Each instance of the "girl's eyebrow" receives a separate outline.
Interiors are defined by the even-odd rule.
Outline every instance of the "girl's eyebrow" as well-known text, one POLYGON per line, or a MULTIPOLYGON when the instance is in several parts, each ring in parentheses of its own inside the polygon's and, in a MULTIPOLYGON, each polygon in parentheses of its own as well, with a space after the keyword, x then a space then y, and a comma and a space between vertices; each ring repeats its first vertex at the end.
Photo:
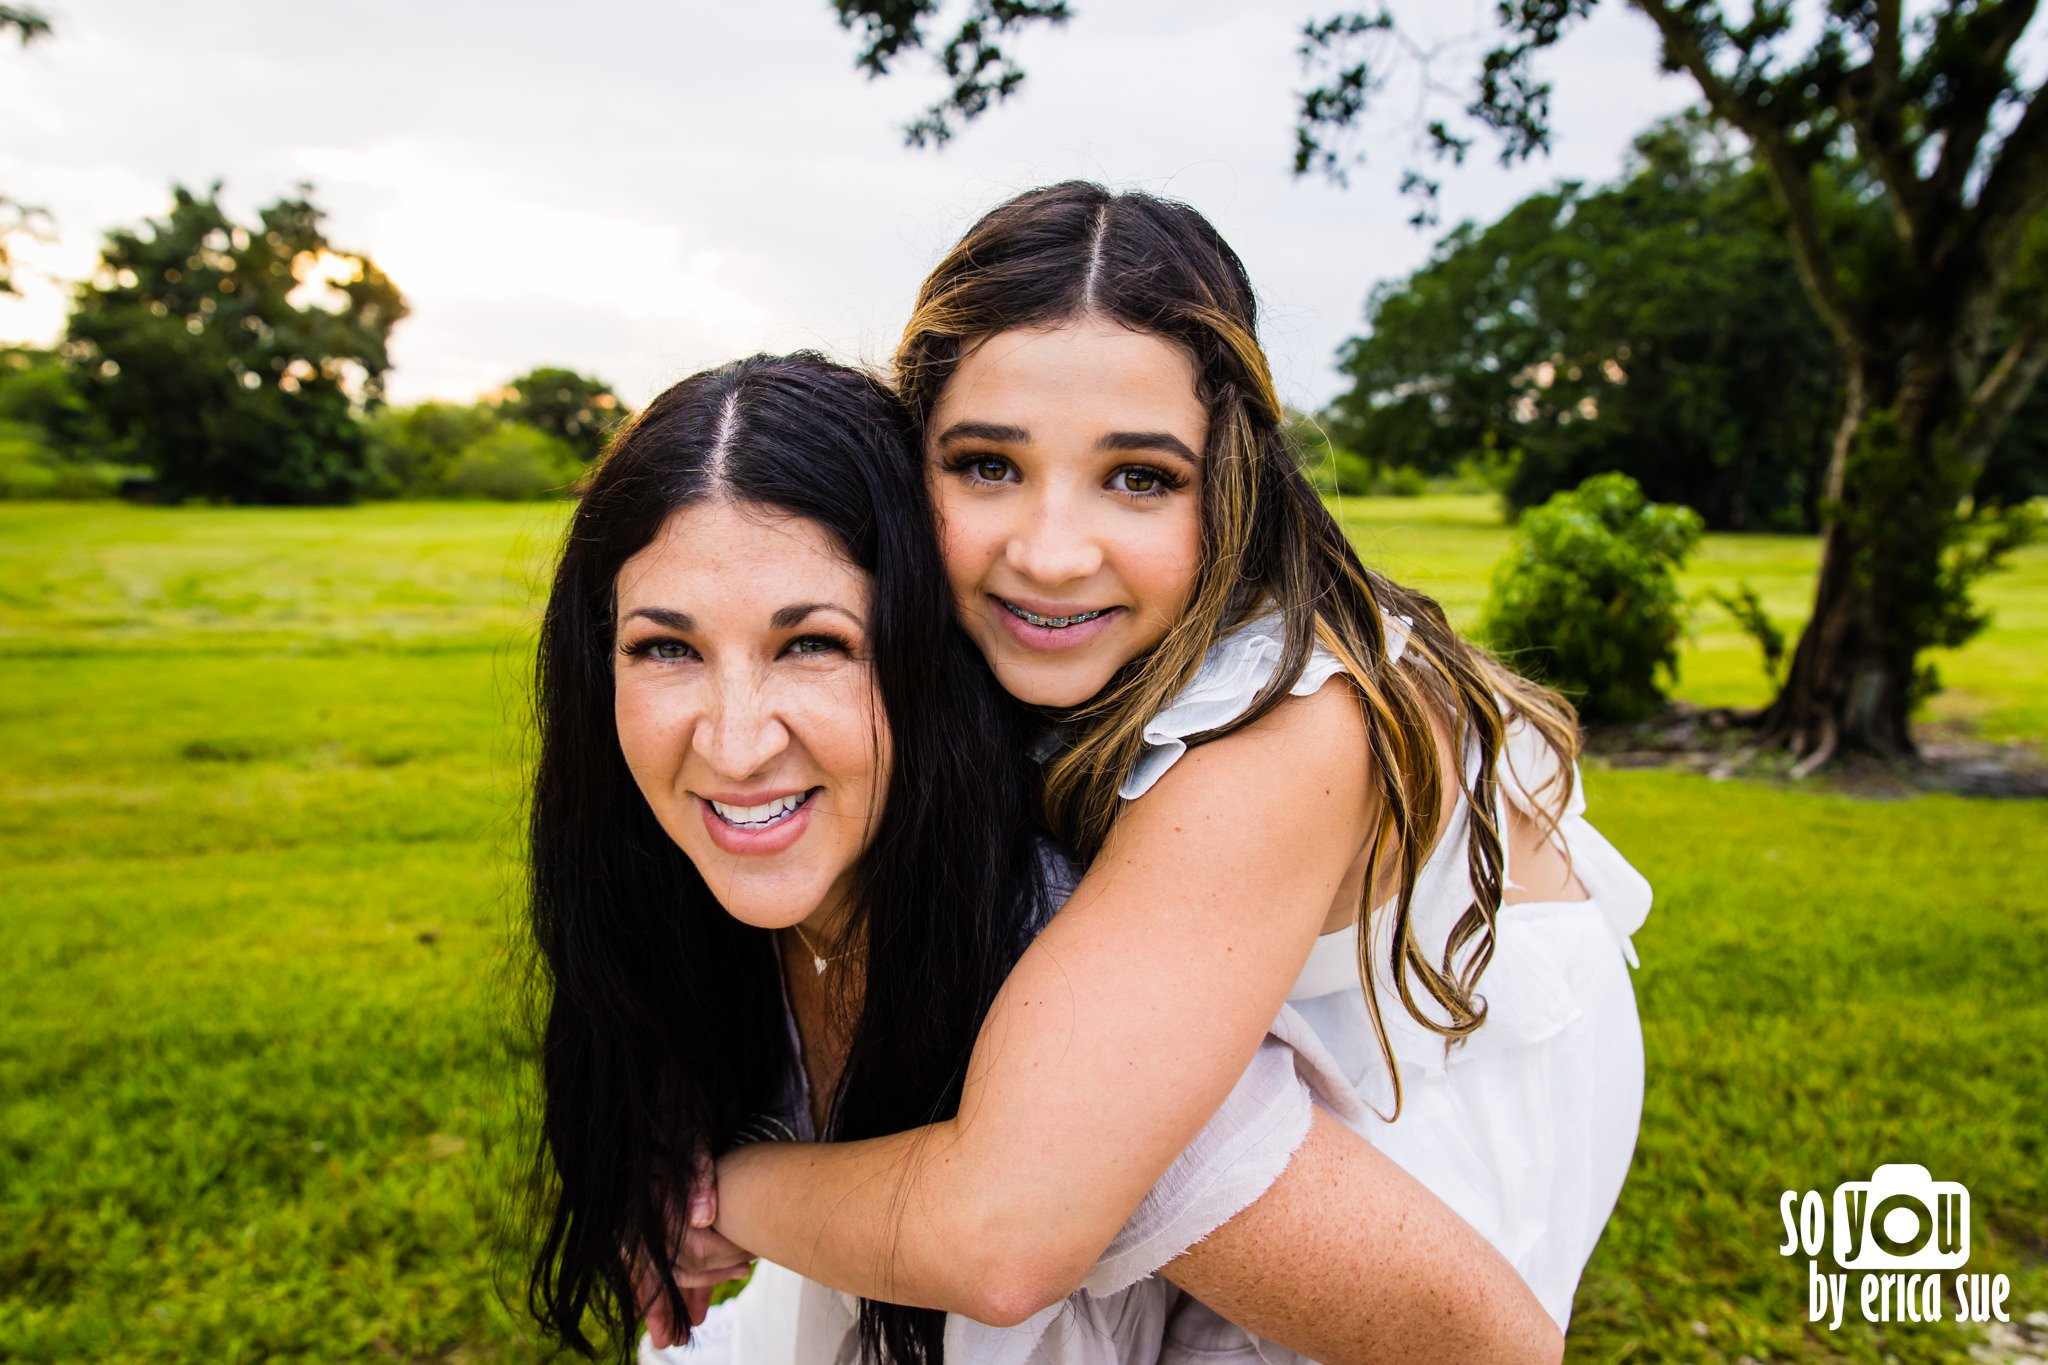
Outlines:
MULTIPOLYGON (((1176 455, 1191 464, 1200 464, 1199 456, 1179 437, 1165 431, 1129 431, 1108 433, 1097 442, 1097 449, 1107 452, 1137 452, 1160 451, 1176 455)), ((1029 430, 1016 425, 976 421, 960 421, 946 428, 937 438, 937 444, 946 445, 963 441, 981 441, 1012 445, 1027 445, 1032 442, 1029 430)))
POLYGON ((1151 432, 1111 432, 1098 441, 1098 449, 1110 452, 1163 451, 1176 455, 1191 464, 1199 464, 1199 457, 1186 443, 1170 432, 1155 431, 1151 432))
POLYGON ((1031 439, 1029 430, 1015 425, 974 421, 962 421, 952 425, 938 436, 938 444, 946 444, 963 440, 978 440, 1009 444, 1029 444, 1031 439))

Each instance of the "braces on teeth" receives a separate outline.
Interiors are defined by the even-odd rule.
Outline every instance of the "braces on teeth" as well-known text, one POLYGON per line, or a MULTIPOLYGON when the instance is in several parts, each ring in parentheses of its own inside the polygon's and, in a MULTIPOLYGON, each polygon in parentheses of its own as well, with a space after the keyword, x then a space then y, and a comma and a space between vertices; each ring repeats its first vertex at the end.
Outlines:
POLYGON ((1101 609, 1069 616, 1042 616, 1003 600, 1002 605, 1013 614, 1035 626, 1059 629, 1100 617, 1108 609, 1101 609))

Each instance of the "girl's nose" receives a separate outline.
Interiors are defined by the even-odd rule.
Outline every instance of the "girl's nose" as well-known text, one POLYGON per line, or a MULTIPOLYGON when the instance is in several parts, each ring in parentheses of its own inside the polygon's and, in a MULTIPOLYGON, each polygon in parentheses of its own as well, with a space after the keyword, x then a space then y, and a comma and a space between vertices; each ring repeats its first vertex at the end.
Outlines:
POLYGON ((1049 497, 1039 501, 1027 519, 1008 540, 1004 553, 1009 567, 1032 582, 1052 587, 1088 578, 1101 570, 1104 560, 1100 543, 1067 500, 1049 497))

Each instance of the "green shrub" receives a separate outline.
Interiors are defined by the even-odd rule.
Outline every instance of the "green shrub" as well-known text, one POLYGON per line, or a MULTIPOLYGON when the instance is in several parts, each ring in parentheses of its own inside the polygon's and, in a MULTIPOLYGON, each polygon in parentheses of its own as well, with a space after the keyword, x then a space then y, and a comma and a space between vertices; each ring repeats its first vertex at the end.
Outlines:
POLYGON ((497 403, 497 411, 505 419, 533 427, 566 441, 584 465, 594 461, 611 435, 630 414, 606 382, 560 367, 540 367, 510 381, 497 403))
POLYGON ((89 448, 104 447, 107 434, 95 418, 73 373, 54 354, 25 347, 0 348, 0 426, 20 424, 40 430, 42 442, 68 459, 82 458, 89 448))
POLYGON ((459 454, 492 431, 501 423, 495 411, 484 405, 429 401, 406 407, 384 407, 364 419, 370 481, 365 491, 377 497, 430 497, 445 494, 447 476, 459 454))
POLYGON ((1319 492, 1329 495, 1365 496, 1370 493, 1375 474, 1371 462, 1333 443, 1322 421, 1318 417, 1289 408, 1286 434, 1299 466, 1319 492))
POLYGON ((444 482, 446 492, 456 497, 475 497, 509 501, 535 499, 564 494, 585 469, 572 447, 560 439, 525 425, 508 424, 497 427, 463 448, 448 467, 444 482))
POLYGON ((1480 626, 1485 641, 1511 665, 1573 696, 1588 720, 1629 720, 1652 714, 1665 702, 1660 677, 1676 679, 1678 648, 1685 626, 1685 606, 1673 576, 1704 530, 1700 515, 1687 507, 1649 503, 1631 477, 1610 473, 1593 477, 1522 515, 1512 552, 1497 566, 1480 626))
POLYGON ((1377 479, 1373 466, 1363 458, 1348 450, 1325 443, 1319 447, 1303 448, 1302 467, 1313 485, 1323 494, 1362 497, 1372 495, 1377 479))
POLYGON ((1372 491, 1376 494, 1401 498, 1420 497, 1430 492, 1432 486, 1429 477, 1421 470, 1413 466, 1404 465, 1385 469, 1375 481, 1372 491))
POLYGON ((1504 494, 1514 478, 1523 455, 1519 448, 1501 449, 1490 431, 1480 446, 1456 461, 1452 476, 1445 482, 1445 491, 1476 493, 1504 494))
POLYGON ((1433 490, 1428 473, 1413 466, 1381 464, 1333 441, 1323 419, 1290 410, 1287 433, 1299 465, 1314 487, 1325 495, 1363 497, 1385 496, 1418 497, 1433 490))
POLYGON ((1737 628, 1758 644, 1767 681, 1774 690, 1781 684, 1787 642, 1784 632, 1769 615, 1758 592, 1748 581, 1744 580, 1732 592, 1710 587, 1706 596, 1729 613, 1737 628))
POLYGON ((0 498, 17 499, 55 496, 52 491, 55 481, 54 458, 40 439, 41 432, 22 423, 0 422, 0 498))
POLYGON ((121 479, 135 470, 101 461, 69 459, 49 445, 45 431, 27 423, 0 420, 0 499, 93 499, 113 496, 121 479))

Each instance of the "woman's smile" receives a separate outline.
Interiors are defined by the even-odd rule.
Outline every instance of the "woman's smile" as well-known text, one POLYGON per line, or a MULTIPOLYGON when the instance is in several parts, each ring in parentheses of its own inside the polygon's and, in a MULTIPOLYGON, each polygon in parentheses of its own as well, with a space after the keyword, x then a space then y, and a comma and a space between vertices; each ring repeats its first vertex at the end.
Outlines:
POLYGON ((876 696, 867 629, 868 583, 829 534, 814 523, 763 507, 719 498, 683 508, 617 575, 616 719, 620 744, 637 785, 666 832, 685 851, 729 914, 756 927, 778 928, 837 913, 848 901, 855 865, 881 810, 889 769, 887 726, 876 696))
POLYGON ((698 795, 706 829, 715 845, 735 856, 768 856, 789 848, 802 838, 809 824, 814 799, 824 788, 816 787, 756 804, 740 804, 698 795))

